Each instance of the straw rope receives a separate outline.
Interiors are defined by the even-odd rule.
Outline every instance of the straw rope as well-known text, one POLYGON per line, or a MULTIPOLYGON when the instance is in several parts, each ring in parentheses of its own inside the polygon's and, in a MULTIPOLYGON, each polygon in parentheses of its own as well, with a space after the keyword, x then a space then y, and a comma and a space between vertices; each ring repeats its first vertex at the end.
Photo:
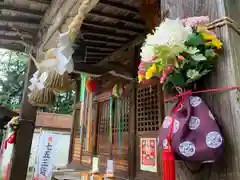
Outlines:
POLYGON ((223 27, 223 26, 227 25, 231 27, 234 31, 238 33, 239 36, 240 34, 240 28, 236 22, 237 21, 235 21, 229 17, 225 16, 223 17, 222 17, 218 19, 215 20, 207 25, 207 29, 210 30, 217 28, 223 27))

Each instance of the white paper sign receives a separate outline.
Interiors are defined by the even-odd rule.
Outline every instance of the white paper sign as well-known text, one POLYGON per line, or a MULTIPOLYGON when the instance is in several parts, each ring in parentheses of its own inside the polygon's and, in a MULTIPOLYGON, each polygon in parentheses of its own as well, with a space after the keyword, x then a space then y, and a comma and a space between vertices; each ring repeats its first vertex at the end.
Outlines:
POLYGON ((108 160, 107 163, 107 171, 106 172, 107 176, 114 176, 114 165, 113 160, 108 160))
POLYGON ((94 173, 99 172, 99 158, 97 157, 93 157, 92 162, 92 172, 94 173))
POLYGON ((39 140, 38 153, 37 153, 34 177, 33 179, 40 180, 51 180, 52 176, 52 172, 53 166, 55 159, 56 150, 57 138, 55 134, 50 132, 44 131, 43 130, 40 134, 39 140))

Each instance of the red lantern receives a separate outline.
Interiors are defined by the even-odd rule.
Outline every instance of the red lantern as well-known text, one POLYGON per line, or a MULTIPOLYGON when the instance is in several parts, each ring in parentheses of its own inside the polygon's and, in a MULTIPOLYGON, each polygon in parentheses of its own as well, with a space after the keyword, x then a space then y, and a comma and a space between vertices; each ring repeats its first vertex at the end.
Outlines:
POLYGON ((96 80, 87 80, 86 83, 86 90, 89 92, 96 92, 97 90, 97 84, 96 80))

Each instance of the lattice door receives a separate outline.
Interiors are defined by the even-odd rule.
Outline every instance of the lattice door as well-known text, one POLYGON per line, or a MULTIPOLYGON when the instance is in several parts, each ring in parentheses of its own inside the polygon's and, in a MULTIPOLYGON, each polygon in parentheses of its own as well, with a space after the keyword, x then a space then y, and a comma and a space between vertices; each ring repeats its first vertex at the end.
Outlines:
POLYGON ((160 104, 159 99, 159 86, 157 85, 153 85, 155 86, 143 88, 139 88, 137 91, 137 131, 140 132, 148 132, 157 131, 159 128, 161 120, 160 121, 160 116, 159 116, 161 112, 159 112, 160 107, 159 106, 160 104))
MULTIPOLYGON (((162 118, 161 120, 160 103, 160 85, 156 84, 157 85, 152 85, 151 87, 139 88, 137 90, 137 99, 136 106, 137 115, 136 113, 137 118, 137 122, 136 126, 137 130, 137 164, 141 165, 140 164, 140 137, 156 138, 158 130, 161 124, 162 118)), ((159 177, 157 173, 154 173, 140 170, 140 166, 137 166, 137 178, 135 179, 158 179, 159 177)))
POLYGON ((109 155, 108 135, 109 119, 109 100, 99 103, 99 117, 98 136, 97 144, 98 146, 98 153, 100 156, 100 165, 105 166, 109 155))

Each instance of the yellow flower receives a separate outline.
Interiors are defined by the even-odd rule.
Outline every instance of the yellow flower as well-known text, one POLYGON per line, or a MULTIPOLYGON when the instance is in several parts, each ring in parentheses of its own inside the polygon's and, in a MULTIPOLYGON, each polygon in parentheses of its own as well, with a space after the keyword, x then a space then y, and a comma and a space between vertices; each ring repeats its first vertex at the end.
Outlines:
POLYGON ((201 34, 205 41, 206 40, 212 40, 216 39, 216 36, 213 34, 209 34, 205 32, 201 33, 201 34))
POLYGON ((207 27, 203 25, 198 25, 197 28, 197 32, 199 32, 203 31, 207 29, 207 27))
POLYGON ((219 40, 217 39, 213 39, 211 43, 213 45, 216 47, 218 48, 216 49, 220 49, 221 48, 223 43, 219 40))
POLYGON ((145 78, 148 80, 152 78, 153 74, 151 70, 150 69, 148 70, 147 71, 145 75, 145 78))
POLYGON ((156 73, 157 71, 157 69, 156 64, 152 64, 151 69, 150 67, 150 71, 153 73, 156 73))
POLYGON ((139 83, 142 81, 144 76, 140 74, 139 73, 138 78, 139 83))

